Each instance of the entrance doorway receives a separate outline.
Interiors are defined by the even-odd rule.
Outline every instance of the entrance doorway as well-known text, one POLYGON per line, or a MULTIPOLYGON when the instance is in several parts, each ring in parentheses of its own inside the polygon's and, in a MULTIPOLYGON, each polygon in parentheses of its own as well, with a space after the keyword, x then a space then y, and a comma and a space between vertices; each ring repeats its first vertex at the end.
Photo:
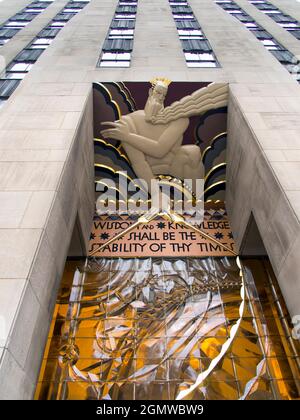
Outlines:
POLYGON ((187 395, 189 399, 203 400, 218 399, 299 399, 299 359, 295 345, 284 322, 284 316, 288 315, 270 264, 266 258, 247 258, 242 260, 244 280, 240 278, 240 270, 234 258, 211 258, 185 258, 178 260, 170 258, 123 259, 99 259, 88 265, 81 260, 71 260, 67 263, 52 322, 36 393, 36 399, 90 399, 139 400, 174 399, 181 395, 187 395), (206 372, 214 359, 218 358, 224 345, 230 339, 232 327, 241 320, 230 347, 209 375, 197 386, 193 388, 202 372, 206 372), (245 307, 241 318, 240 314, 242 281, 245 286, 245 307))

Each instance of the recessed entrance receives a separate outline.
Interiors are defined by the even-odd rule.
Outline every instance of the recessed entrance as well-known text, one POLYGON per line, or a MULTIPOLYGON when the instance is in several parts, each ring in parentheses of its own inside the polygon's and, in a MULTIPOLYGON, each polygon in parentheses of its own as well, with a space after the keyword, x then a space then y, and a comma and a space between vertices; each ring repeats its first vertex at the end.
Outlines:
POLYGON ((282 314, 287 315, 277 283, 267 259, 246 259, 242 261, 245 270, 246 304, 242 319, 231 346, 213 370, 200 385, 192 389, 199 376, 208 369, 212 361, 219 356, 223 346, 230 336, 230 331, 240 318, 239 310, 241 303, 239 270, 234 258, 175 259, 103 259, 85 268, 83 261, 68 261, 57 301, 36 393, 37 399, 158 399, 175 399, 183 392, 189 392, 188 399, 293 399, 299 397, 299 383, 297 376, 299 360, 287 335, 282 314))
MULTIPOLYGON (((223 107, 191 119, 191 126, 185 134, 184 143, 200 146, 205 172, 205 218, 201 227, 219 244, 210 248, 201 235, 196 238, 179 236, 169 240, 169 252, 155 255, 150 254, 146 244, 167 242, 158 232, 171 231, 167 223, 156 219, 153 229, 138 230, 135 234, 146 235, 142 237, 124 236, 115 250, 103 248, 103 253, 89 259, 69 258, 58 295, 36 392, 36 399, 125 400, 156 400, 192 399, 196 400, 235 399, 299 399, 299 350, 290 333, 289 316, 254 220, 250 221, 243 249, 244 258, 240 260, 232 256, 235 248, 224 201, 226 180, 226 117, 227 109, 223 107), (201 244, 192 251, 184 253, 183 248, 191 242, 201 244), (172 251, 172 243, 183 247, 172 251), (224 244, 232 253, 225 253, 224 244), (135 243, 146 247, 137 249, 135 243)), ((96 83, 94 89, 95 151, 95 181, 97 198, 104 178, 114 180, 118 171, 126 170, 131 180, 136 175, 120 143, 101 139, 100 121, 120 119, 120 113, 126 114, 142 107, 149 87, 146 83, 96 83)), ((114 220, 120 224, 120 218, 105 214, 103 219, 96 218, 91 232, 90 253, 120 232, 110 223, 114 220), (101 228, 95 227, 95 223, 103 223, 101 228)), ((200 88, 205 84, 176 83, 171 102, 200 88)), ((135 218, 127 214, 126 223, 134 223, 135 218)), ((119 189, 115 199, 120 202, 122 198, 119 189)))

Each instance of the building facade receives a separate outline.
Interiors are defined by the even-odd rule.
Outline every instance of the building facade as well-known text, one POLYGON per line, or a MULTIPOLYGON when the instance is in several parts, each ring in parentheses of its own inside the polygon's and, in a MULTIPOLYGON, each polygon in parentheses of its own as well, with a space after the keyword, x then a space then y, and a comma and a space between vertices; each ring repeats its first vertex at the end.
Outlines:
POLYGON ((135 2, 111 0, 70 1, 62 0, 31 2, 27 0, 1 0, 0 5, 0 187, 0 318, 2 330, 0 340, 0 399, 33 399, 56 301, 67 258, 87 256, 95 205, 95 178, 94 121, 95 85, 121 81, 133 88, 135 83, 146 83, 156 76, 165 76, 179 89, 182 83, 228 83, 226 170, 226 206, 237 250, 240 256, 267 256, 280 288, 288 313, 286 317, 290 320, 300 316, 300 119, 300 39, 299 35, 300 3, 295 0, 274 0, 270 2, 241 0, 232 1, 194 0, 185 1, 139 0, 135 2), (122 19, 122 15, 130 16, 131 23, 120 31, 114 20, 122 19), (195 27, 184 24, 192 13, 195 27), (286 17, 273 19, 282 12, 286 17), (201 48, 195 47, 199 40, 200 33, 201 48))

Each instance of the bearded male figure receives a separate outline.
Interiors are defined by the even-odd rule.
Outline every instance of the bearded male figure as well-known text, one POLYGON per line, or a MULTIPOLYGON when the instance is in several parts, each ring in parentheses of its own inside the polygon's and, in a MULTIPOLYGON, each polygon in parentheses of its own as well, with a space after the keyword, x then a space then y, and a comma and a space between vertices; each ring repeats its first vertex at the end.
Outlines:
POLYGON ((204 167, 201 160, 201 151, 197 145, 182 145, 183 136, 189 124, 189 116, 199 115, 211 109, 227 105, 227 85, 221 84, 211 84, 207 87, 203 88, 165 108, 164 103, 170 81, 163 78, 157 78, 151 81, 152 87, 149 91, 149 96, 145 108, 121 117, 119 121, 102 123, 111 127, 100 132, 104 138, 110 138, 121 141, 123 147, 137 176, 147 182, 150 192, 151 181, 157 175, 169 175, 182 179, 191 179, 194 186, 196 180, 204 177, 204 167))

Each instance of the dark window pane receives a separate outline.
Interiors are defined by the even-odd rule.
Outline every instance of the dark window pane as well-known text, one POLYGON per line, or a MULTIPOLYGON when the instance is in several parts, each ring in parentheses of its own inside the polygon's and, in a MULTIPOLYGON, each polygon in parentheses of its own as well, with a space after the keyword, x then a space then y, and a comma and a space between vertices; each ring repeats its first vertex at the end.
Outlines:
POLYGON ((135 25, 135 22, 132 20, 127 20, 123 19, 125 20, 113 20, 111 26, 112 29, 134 29, 135 25))
POLYGON ((255 4, 255 8, 256 7, 261 10, 276 10, 276 9, 273 5, 269 4, 255 4))
POLYGON ((193 13, 191 8, 188 6, 171 6, 172 10, 172 13, 177 14, 191 14, 193 13))
POLYGON ((193 52, 191 51, 198 52, 206 52, 211 51, 211 48, 208 42, 204 40, 192 39, 188 39, 190 40, 182 40, 183 48, 185 52, 193 52))
POLYGON ((12 19, 11 17, 10 21, 29 21, 33 20, 36 15, 37 14, 29 13, 19 13, 21 14, 16 14, 12 19))
POLYGON ((62 14, 58 14, 55 18, 54 16, 53 21, 61 21, 65 22, 69 21, 72 17, 76 15, 76 13, 60 13, 62 14))
POLYGON ((238 19, 241 22, 247 22, 245 23, 249 22, 253 23, 254 21, 254 19, 247 15, 241 14, 235 14, 234 17, 238 19))
POLYGON ((293 30, 295 31, 290 31, 293 36, 295 36, 299 41, 300 39, 300 30, 293 30))
POLYGON ((252 30, 251 32, 259 39, 272 39, 272 36, 267 32, 263 30, 252 30))
POLYGON ((104 44, 103 49, 103 51, 110 51, 114 52, 123 51, 132 51, 133 46, 133 42, 132 40, 120 39, 107 39, 104 44))
POLYGON ((39 34, 39 37, 46 38, 53 38, 59 33, 60 29, 61 28, 45 28, 47 29, 43 29, 39 34))
POLYGON ((33 8, 31 7, 37 8, 44 9, 48 7, 51 3, 46 2, 42 2, 36 1, 37 2, 33 2, 26 7, 29 8, 33 8))
POLYGON ((85 7, 86 3, 80 2, 71 2, 73 3, 69 3, 64 7, 66 8, 81 9, 85 7))
POLYGON ((229 4, 223 3, 225 4, 220 4, 220 6, 225 10, 229 10, 227 11, 234 10, 239 10, 239 7, 235 4, 229 4))
POLYGON ((117 13, 124 14, 135 14, 137 9, 135 6, 118 6, 116 10, 117 13))
POLYGON ((45 50, 41 49, 32 49, 34 50, 29 49, 25 49, 19 54, 18 55, 15 59, 16 62, 35 62, 43 52, 45 50))
POLYGON ((176 21, 177 30, 178 29, 200 29, 200 27, 197 21, 193 20, 185 20, 181 21, 176 21))
POLYGON ((298 22, 294 19, 288 16, 286 16, 282 14, 281 15, 275 14, 270 15, 270 16, 275 22, 280 23, 296 23, 298 22))
POLYGON ((294 55, 288 51, 282 51, 274 50, 270 50, 271 53, 282 63, 286 63, 293 64, 294 60, 294 55))
POLYGON ((16 88, 20 82, 20 80, 16 80, 12 79, 6 80, 0 79, 0 97, 8 98, 13 92, 16 88))
POLYGON ((0 28, 0 37, 7 38, 9 39, 13 37, 19 30, 17 29, 2 28, 1 30, 0 28))

